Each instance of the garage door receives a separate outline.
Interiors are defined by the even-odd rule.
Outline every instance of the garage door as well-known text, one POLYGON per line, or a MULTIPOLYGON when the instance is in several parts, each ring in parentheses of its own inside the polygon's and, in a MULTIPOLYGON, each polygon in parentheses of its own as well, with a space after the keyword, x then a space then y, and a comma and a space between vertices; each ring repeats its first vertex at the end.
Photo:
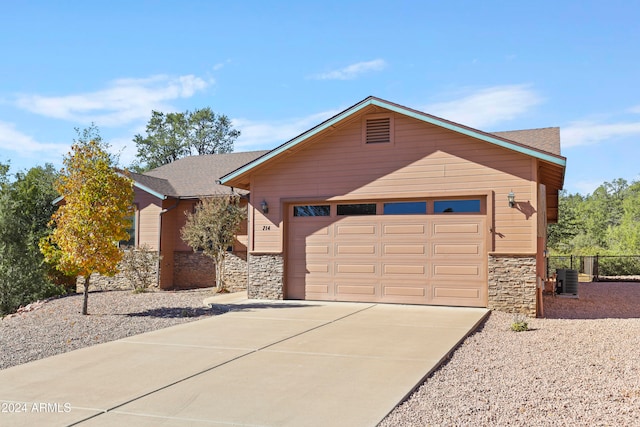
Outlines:
POLYGON ((389 214, 353 215, 336 215, 336 204, 289 206, 288 231, 286 296, 292 299, 404 303, 487 307, 487 262, 485 242, 485 214, 434 214, 400 215, 389 214), (314 210, 299 216, 300 209, 314 210))

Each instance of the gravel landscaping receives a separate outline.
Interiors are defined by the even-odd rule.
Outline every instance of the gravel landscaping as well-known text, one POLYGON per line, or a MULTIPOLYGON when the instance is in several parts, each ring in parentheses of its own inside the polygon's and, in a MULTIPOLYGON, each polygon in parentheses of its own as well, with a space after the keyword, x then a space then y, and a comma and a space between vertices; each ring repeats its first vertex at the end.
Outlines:
POLYGON ((515 316, 494 311, 483 326, 456 350, 450 360, 425 381, 405 402, 394 410, 379 426, 409 426, 623 426, 640 425, 640 283, 586 283, 579 285, 579 299, 546 296, 544 302, 546 319, 528 319, 529 332, 514 332, 509 329, 515 316))
POLYGON ((83 297, 81 293, 50 300, 43 304, 32 304, 34 310, 8 316, 0 320, 0 370, 9 367, 73 350, 187 322, 222 313, 221 309, 203 307, 203 299, 213 295, 212 288, 186 291, 134 293, 129 291, 90 292, 88 302, 88 316, 81 315, 83 297))
MULTIPOLYGON (((528 319, 529 330, 524 332, 510 331, 515 316, 494 311, 485 323, 460 346, 443 366, 435 372, 379 425, 394 426, 508 425, 513 426, 640 425, 640 283, 588 283, 579 285, 579 299, 545 296, 545 319, 528 319)), ((203 290, 134 294, 129 291, 96 292, 89 295, 89 316, 81 316, 82 295, 75 295, 51 300, 0 321, 0 369, 76 349, 222 313, 221 309, 203 307, 202 300, 212 294, 211 288, 203 290)))

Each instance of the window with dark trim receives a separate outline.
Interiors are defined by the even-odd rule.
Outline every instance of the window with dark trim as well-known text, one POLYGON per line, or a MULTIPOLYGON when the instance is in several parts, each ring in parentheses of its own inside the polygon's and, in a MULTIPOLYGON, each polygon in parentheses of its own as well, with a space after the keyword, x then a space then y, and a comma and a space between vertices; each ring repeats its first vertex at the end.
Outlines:
POLYGON ((136 247, 137 225, 137 217, 138 217, 136 208, 134 206, 134 212, 127 218, 129 222, 129 227, 127 228, 127 232, 129 236, 129 239, 120 241, 119 244, 120 247, 136 247))
POLYGON ((341 216, 352 215, 376 215, 376 203, 367 203, 365 204, 341 204, 337 205, 337 215, 341 216))
POLYGON ((330 216, 330 205, 299 205, 293 207, 294 211, 293 212, 294 217, 307 217, 326 216, 330 216))
POLYGON ((434 201, 434 213, 481 213, 481 203, 479 199, 471 199, 465 200, 456 199, 452 200, 438 200, 434 201))
POLYGON ((383 212, 384 215, 395 215, 418 214, 426 214, 427 209, 426 202, 422 201, 410 201, 408 202, 392 202, 384 203, 383 212))

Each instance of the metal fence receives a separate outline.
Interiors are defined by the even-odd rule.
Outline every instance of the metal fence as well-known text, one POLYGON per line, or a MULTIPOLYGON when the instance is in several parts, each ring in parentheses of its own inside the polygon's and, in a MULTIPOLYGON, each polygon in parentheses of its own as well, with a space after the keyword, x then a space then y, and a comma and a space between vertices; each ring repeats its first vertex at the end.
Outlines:
POLYGON ((547 260, 547 271, 548 277, 552 276, 556 269, 568 269, 577 270, 580 274, 589 276, 591 281, 640 281, 640 255, 623 255, 619 256, 603 255, 586 256, 569 255, 565 256, 550 256, 547 260))

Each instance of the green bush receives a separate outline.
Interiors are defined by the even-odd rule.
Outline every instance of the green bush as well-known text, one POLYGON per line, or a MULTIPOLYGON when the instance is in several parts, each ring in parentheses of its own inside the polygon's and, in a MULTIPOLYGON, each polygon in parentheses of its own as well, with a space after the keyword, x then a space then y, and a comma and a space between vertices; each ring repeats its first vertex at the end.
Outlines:
POLYGON ((521 332, 530 330, 529 329, 527 319, 527 317, 523 315, 516 315, 512 324, 511 325, 511 330, 517 332, 521 332))
POLYGON ((600 256, 598 259, 598 274, 601 276, 609 276, 632 275, 640 275, 640 256, 600 256))
POLYGON ((137 293, 145 292, 150 288, 157 285, 157 271, 159 259, 158 253, 149 249, 145 244, 141 247, 137 248, 130 248, 125 250, 120 265, 121 272, 128 280, 134 292, 137 293))

